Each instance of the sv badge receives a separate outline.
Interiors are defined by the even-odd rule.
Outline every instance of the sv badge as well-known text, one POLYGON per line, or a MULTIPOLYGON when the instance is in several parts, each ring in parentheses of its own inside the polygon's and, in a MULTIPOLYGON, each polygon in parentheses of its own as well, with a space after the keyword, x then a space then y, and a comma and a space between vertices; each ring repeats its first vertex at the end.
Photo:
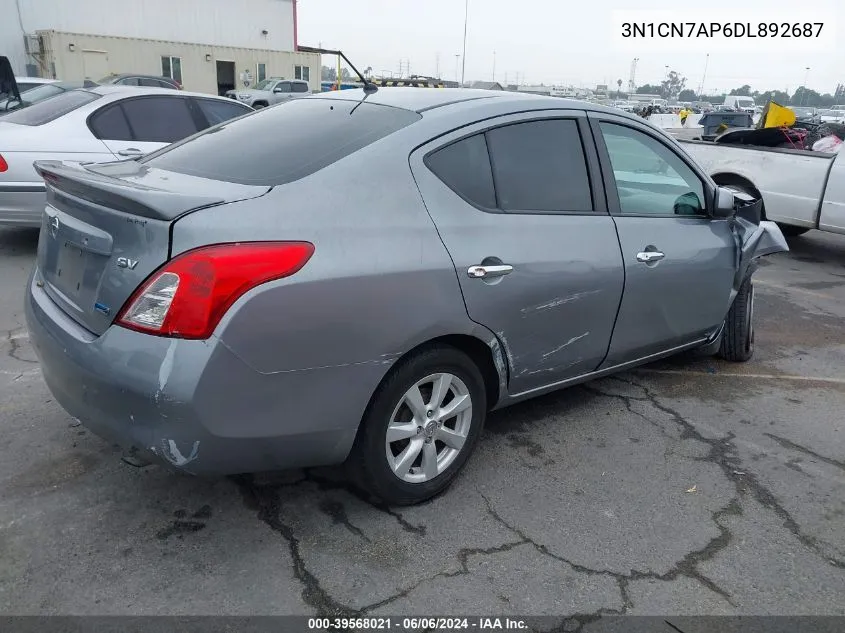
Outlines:
POLYGON ((138 264, 138 260, 136 260, 124 257, 119 257, 117 260, 117 266, 121 268, 126 268, 132 270, 134 270, 138 264))

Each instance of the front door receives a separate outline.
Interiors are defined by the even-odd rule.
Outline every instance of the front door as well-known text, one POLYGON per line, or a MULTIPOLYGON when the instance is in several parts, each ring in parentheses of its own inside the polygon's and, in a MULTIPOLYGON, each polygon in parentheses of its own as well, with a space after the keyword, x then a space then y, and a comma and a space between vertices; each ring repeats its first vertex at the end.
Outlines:
POLYGON ((625 290, 609 352, 603 368, 621 364, 693 342, 714 332, 722 323, 727 313, 737 264, 737 252, 732 229, 728 220, 711 218, 706 210, 711 189, 680 154, 648 127, 609 115, 590 115, 608 190, 608 203, 617 226, 626 273, 625 290))
POLYGON ((428 210, 455 264, 469 317, 496 334, 508 358, 510 394, 516 395, 595 370, 606 354, 623 288, 623 270, 615 228, 606 208, 599 177, 597 159, 583 111, 548 111, 540 113, 513 115, 459 129, 419 149, 411 157, 411 166, 428 210))

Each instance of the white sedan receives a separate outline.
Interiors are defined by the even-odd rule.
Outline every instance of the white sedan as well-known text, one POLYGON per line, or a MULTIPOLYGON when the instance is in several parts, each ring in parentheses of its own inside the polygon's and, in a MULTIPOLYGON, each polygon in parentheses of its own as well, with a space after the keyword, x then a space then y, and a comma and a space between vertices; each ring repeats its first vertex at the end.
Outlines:
POLYGON ((212 126, 254 111, 250 107, 222 97, 156 88, 99 86, 95 88, 72 90, 5 115, 0 120, 0 225, 39 227, 45 203, 45 185, 33 166, 35 160, 64 160, 84 162, 105 162, 139 157, 212 126))

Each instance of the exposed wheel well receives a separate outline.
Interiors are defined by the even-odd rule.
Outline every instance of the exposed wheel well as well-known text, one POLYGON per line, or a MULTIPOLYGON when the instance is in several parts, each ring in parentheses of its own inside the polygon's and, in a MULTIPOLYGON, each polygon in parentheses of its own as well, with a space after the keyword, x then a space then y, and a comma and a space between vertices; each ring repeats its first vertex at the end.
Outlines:
MULTIPOLYGON (((720 186, 735 186, 745 190, 759 199, 764 200, 761 192, 754 186, 752 182, 740 175, 732 173, 719 173, 712 176, 713 180, 720 186)), ((762 212, 762 218, 765 219, 765 201, 763 201, 762 212)))
POLYGON ((483 378, 486 392, 488 407, 492 407, 498 401, 500 393, 499 384, 499 376, 493 358, 493 353, 489 346, 479 339, 468 335, 448 335, 429 340, 413 348, 401 356, 394 365, 398 364, 410 356, 427 347, 438 344, 451 346, 465 353, 477 366, 483 378))

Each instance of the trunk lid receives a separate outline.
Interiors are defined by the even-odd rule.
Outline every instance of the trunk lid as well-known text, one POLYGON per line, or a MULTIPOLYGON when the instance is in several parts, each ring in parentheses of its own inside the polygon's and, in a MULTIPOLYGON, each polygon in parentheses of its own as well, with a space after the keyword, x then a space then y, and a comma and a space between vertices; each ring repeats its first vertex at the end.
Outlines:
POLYGON ((36 161, 35 166, 47 185, 47 201, 39 239, 37 261, 39 280, 53 301, 74 320, 95 334, 102 334, 110 326, 116 315, 135 289, 152 273, 170 258, 170 225, 182 215, 200 209, 262 196, 272 187, 233 184, 149 168, 134 161, 89 165, 51 161, 36 161))

